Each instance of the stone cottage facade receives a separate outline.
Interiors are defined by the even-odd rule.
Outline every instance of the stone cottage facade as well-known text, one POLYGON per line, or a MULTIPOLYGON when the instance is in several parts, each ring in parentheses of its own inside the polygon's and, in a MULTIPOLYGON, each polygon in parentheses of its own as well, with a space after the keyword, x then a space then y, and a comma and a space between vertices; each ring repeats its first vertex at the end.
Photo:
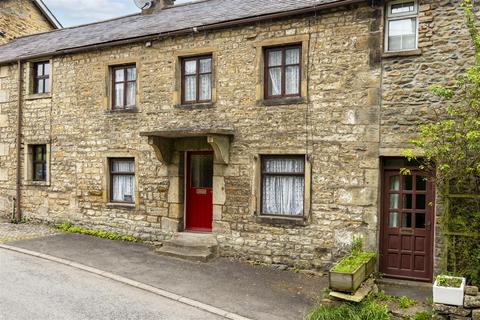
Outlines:
POLYGON ((380 253, 379 270, 390 276, 430 282, 438 249, 434 249, 435 221, 434 190, 419 171, 408 177, 400 177, 401 153, 415 133, 417 123, 430 120, 429 107, 439 102, 427 92, 429 85, 453 78, 472 62, 473 53, 458 0, 410 0, 376 1, 347 0, 261 1, 209 0, 174 6, 164 0, 141 14, 16 40, 0 48, 0 215, 22 215, 46 221, 69 221, 91 227, 111 230, 149 240, 165 241, 182 234, 205 233, 218 244, 218 254, 304 268, 326 269, 357 233, 364 235, 367 247, 380 253))
POLYGON ((55 29, 61 28, 61 25, 55 17, 49 10, 41 0, 0 0, 0 44, 3 44, 15 38, 31 34, 51 31, 55 29))

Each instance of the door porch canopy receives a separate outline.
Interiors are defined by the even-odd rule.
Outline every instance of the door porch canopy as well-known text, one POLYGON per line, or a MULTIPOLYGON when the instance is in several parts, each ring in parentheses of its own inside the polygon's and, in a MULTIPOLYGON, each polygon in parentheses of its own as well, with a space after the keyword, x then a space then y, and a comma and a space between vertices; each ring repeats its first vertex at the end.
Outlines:
POLYGON ((178 140, 187 138, 205 138, 207 143, 213 148, 214 152, 215 162, 227 165, 229 162, 229 157, 231 140, 234 136, 234 130, 231 128, 199 129, 187 128, 181 128, 179 129, 174 129, 146 132, 141 132, 140 136, 148 137, 148 142, 153 148, 159 161, 167 165, 172 163, 173 154, 175 151, 175 142, 178 140))

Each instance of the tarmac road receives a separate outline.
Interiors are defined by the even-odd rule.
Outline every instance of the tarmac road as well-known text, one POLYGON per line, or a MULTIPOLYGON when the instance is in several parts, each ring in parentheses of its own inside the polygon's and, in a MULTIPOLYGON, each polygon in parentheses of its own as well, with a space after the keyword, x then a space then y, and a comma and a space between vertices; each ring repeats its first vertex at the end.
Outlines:
POLYGON ((160 296, 138 289, 80 270, 56 263, 6 250, 0 249, 0 320, 61 320, 87 320, 113 319, 146 320, 150 319, 163 320, 197 320, 224 319, 212 314, 160 296))

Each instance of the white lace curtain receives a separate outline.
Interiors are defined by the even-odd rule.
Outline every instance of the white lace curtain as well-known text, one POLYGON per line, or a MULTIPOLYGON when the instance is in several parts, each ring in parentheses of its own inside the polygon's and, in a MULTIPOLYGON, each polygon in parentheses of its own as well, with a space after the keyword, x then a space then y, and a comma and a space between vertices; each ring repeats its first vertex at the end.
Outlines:
POLYGON ((268 174, 263 176, 263 188, 262 193, 263 204, 262 213, 272 215, 294 215, 299 216, 303 215, 304 207, 304 159, 298 158, 272 158, 270 159, 265 159, 263 163, 263 171, 268 174), (302 175, 275 175, 275 173, 280 173, 284 174, 293 173, 299 173, 302 175))
MULTIPOLYGON (((300 74, 300 48, 294 48, 285 50, 285 94, 288 95, 299 94, 300 74)), ((282 95, 282 74, 283 56, 283 52, 279 50, 280 51, 271 51, 268 53, 269 79, 269 96, 278 96, 282 95)))
POLYGON ((112 172, 113 176, 112 181, 112 201, 129 202, 134 202, 135 183, 134 168, 134 161, 130 160, 112 160, 112 172), (132 173, 130 174, 124 174, 126 173, 132 173))
POLYGON ((197 60, 185 61, 185 67, 184 90, 185 90, 184 97, 185 101, 197 101, 197 75, 198 73, 199 81, 198 100, 203 101, 207 101, 211 100, 212 90, 212 58, 206 58, 204 59, 200 59, 198 63, 199 65, 199 70, 197 70, 197 60))

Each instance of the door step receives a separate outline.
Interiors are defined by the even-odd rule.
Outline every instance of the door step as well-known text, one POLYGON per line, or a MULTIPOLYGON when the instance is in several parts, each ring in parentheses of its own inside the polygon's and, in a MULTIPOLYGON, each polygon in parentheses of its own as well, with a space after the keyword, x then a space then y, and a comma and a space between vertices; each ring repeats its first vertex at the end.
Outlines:
POLYGON ((162 247, 156 249, 156 252, 162 255, 193 261, 207 262, 208 261, 216 256, 218 244, 215 237, 211 234, 189 233, 177 233, 171 238, 173 239, 164 242, 162 247))

